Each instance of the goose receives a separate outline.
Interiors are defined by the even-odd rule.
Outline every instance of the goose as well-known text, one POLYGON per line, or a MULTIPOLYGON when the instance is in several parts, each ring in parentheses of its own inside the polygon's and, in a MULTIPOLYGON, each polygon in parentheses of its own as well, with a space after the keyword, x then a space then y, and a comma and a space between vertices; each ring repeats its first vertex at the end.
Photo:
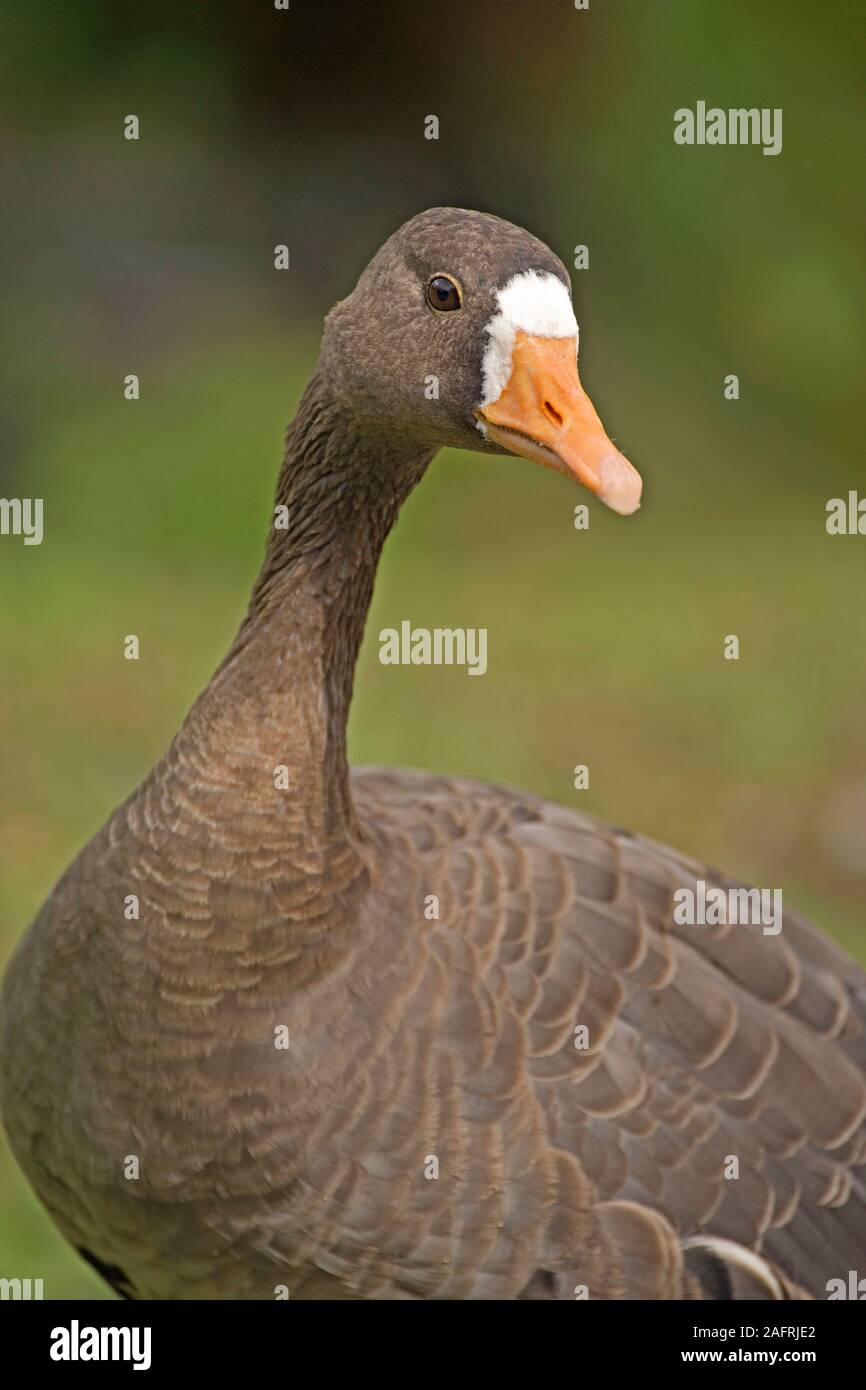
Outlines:
POLYGON ((523 455, 576 480, 623 517, 638 511, 642 480, 609 438, 580 383, 569 275, 558 256, 527 231, 489 214, 442 207, 415 216, 389 238, 325 322, 320 357, 287 433, 272 525, 248 610, 230 649, 159 763, 65 871, 18 947, 5 976, 0 1027, 3 1117, 14 1154, 62 1234, 120 1295, 136 1299, 816 1299, 865 1259, 866 980, 858 967, 818 929, 786 907, 778 933, 726 918, 704 926, 681 922, 674 903, 699 884, 736 892, 740 885, 676 851, 517 790, 457 777, 347 766, 346 727, 354 670, 381 549, 403 502, 441 446, 523 455))

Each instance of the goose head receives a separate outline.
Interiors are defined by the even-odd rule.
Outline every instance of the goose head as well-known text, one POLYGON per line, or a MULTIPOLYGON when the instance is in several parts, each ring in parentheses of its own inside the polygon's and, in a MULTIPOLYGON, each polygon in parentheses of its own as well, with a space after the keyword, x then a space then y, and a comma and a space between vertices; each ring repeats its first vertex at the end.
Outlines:
POLYGON ((579 481, 616 512, 628 515, 639 507, 642 486, 639 474, 608 437, 578 376, 578 329, 572 306, 569 276, 562 262, 546 245, 525 230, 495 216, 461 209, 437 208, 412 218, 386 241, 363 272, 353 293, 335 306, 326 320, 320 367, 331 389, 366 433, 435 450, 447 445, 488 453, 508 452, 530 458, 579 481))

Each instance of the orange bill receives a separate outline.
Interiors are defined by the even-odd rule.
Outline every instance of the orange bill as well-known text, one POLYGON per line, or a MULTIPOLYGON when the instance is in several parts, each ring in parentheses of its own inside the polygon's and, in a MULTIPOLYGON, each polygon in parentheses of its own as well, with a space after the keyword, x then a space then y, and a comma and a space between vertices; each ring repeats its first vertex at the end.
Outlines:
POLYGON ((499 397, 476 412, 485 425, 488 439, 509 451, 537 461, 581 482, 614 511, 627 516, 638 509, 643 485, 638 472, 609 439, 592 404, 583 389, 578 376, 575 339, 542 337, 517 330, 513 345, 510 376, 499 397))

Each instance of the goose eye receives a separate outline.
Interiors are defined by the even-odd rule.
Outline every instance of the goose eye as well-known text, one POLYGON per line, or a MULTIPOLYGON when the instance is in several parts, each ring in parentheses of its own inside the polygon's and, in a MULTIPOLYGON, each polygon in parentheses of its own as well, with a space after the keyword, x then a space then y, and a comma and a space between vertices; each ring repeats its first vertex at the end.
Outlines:
POLYGON ((428 302, 433 309, 443 312, 455 310, 461 308, 461 295, 458 287, 455 282, 446 276, 441 275, 433 277, 428 286, 427 293, 428 302))

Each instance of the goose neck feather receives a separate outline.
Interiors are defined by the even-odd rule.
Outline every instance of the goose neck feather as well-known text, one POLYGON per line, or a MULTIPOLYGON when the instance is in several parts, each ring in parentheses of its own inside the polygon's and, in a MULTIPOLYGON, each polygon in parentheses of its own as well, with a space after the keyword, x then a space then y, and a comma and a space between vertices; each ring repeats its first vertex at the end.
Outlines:
POLYGON ((346 728, 356 662, 382 547, 405 497, 422 475, 432 455, 415 446, 370 436, 330 392, 320 369, 311 379, 287 433, 273 516, 285 507, 286 527, 271 526, 264 559, 245 617, 231 649, 175 740, 174 754, 184 753, 183 783, 189 791, 189 763, 201 764, 203 753, 222 766, 240 764, 220 815, 231 818, 248 813, 275 818, 307 881, 320 865, 323 877, 334 872, 334 858, 359 832, 352 804, 346 745, 346 728), (275 789, 272 769, 283 768, 284 788, 275 789))

